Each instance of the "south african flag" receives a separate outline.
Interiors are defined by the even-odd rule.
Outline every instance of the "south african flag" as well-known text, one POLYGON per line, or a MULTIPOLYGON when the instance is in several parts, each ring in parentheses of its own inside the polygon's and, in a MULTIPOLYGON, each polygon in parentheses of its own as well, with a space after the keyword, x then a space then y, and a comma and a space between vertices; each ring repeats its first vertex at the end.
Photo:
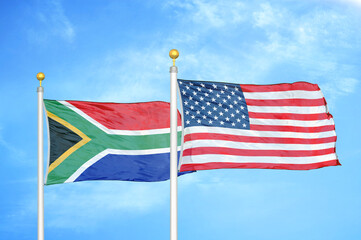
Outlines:
MULTIPOLYGON (((170 120, 169 116, 170 108, 169 103, 163 102, 127 103, 102 103, 96 102, 44 100, 48 122, 49 136, 49 155, 46 185, 91 180, 117 180, 146 182, 161 181, 169 179, 170 158, 170 120)), ((179 146, 181 141, 181 124, 180 115, 178 114, 178 140, 179 146)))

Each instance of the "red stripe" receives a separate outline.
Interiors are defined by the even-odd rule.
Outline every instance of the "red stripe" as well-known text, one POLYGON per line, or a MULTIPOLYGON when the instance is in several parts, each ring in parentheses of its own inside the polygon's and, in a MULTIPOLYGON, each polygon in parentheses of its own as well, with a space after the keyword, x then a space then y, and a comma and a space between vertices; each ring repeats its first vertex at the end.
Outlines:
POLYGON ((254 106, 306 106, 322 106, 326 105, 326 102, 324 98, 319 98, 321 99, 290 99, 264 100, 246 99, 246 101, 247 105, 254 106))
MULTIPOLYGON (((109 129, 116 130, 147 130, 154 129, 169 128, 170 120, 170 104, 166 102, 155 102, 133 103, 103 103, 95 102, 73 101, 67 101, 101 124, 109 129)), ((181 119, 178 111, 178 126, 181 126, 181 119)))
POLYGON ((336 136, 330 137, 313 139, 291 138, 262 137, 242 136, 233 135, 229 134, 207 133, 196 133, 192 134, 188 134, 184 136, 184 142, 196 140, 219 140, 239 142, 256 143, 265 143, 288 144, 320 144, 325 143, 336 142, 336 136))
POLYGON ((308 133, 325 132, 335 130, 335 126, 333 125, 328 125, 316 127, 305 127, 291 126, 287 126, 267 125, 259 125, 251 124, 250 127, 251 130, 264 131, 272 131, 291 132, 299 132, 308 133))
POLYGON ((244 168, 249 169, 247 168, 270 169, 275 169, 298 170, 307 170, 316 169, 329 166, 336 166, 341 165, 337 159, 333 160, 321 162, 309 164, 284 164, 262 163, 231 163, 215 162, 199 164, 181 164, 180 172, 188 171, 205 170, 215 169, 228 168, 244 168))
POLYGON ((310 91, 319 91, 320 89, 318 85, 317 84, 313 84, 306 82, 297 82, 295 83, 288 84, 290 83, 288 83, 271 85, 250 85, 242 84, 240 85, 243 92, 266 92, 285 91, 299 90, 310 91))
POLYGON ((230 155, 237 156, 262 156, 267 157, 265 156, 286 157, 307 157, 325 155, 335 153, 335 148, 324 149, 318 150, 270 150, 248 149, 239 149, 220 147, 199 147, 195 148, 187 149, 183 151, 183 156, 203 155, 206 154, 230 155))
POLYGON ((250 118, 265 119, 276 119, 299 120, 309 121, 316 120, 321 120, 330 119, 330 116, 326 113, 306 114, 285 113, 264 113, 252 112, 248 112, 250 118))

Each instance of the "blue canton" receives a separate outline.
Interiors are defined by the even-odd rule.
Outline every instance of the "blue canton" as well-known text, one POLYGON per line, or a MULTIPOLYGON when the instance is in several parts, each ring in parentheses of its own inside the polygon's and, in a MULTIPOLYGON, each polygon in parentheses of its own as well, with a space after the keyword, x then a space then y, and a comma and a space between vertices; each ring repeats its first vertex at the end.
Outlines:
POLYGON ((240 129, 250 129, 248 109, 244 97, 242 90, 239 84, 235 84, 214 82, 192 81, 179 79, 178 84, 180 91, 183 109, 184 127, 197 126, 203 126, 222 127, 240 129))

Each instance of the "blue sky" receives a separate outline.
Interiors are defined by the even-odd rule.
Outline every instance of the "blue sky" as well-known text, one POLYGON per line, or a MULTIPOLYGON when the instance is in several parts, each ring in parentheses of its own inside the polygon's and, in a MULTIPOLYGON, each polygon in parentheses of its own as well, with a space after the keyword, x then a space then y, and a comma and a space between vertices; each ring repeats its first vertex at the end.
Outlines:
MULTIPOLYGON (((361 239, 361 150, 358 138, 360 134, 361 42, 361 0, 255 1, 219 1, 197 0, 173 1, 22 1, 0 1, 0 70, 1 74, 0 117, 0 190, 0 239, 36 239, 37 220, 37 194, 36 190, 37 164, 37 133, 36 72, 43 71, 47 77, 43 83, 46 98, 122 102, 135 102, 159 100, 169 101, 169 49, 176 48, 181 52, 177 62, 180 78, 259 84, 305 81, 319 84, 325 96, 335 120, 338 138, 337 151, 342 166, 309 171, 263 170, 216 170, 202 171, 179 178, 179 240, 205 239, 209 240, 230 239, 303 239, 361 239)), ((169 183, 102 182, 98 181, 49 186, 45 188, 45 239, 169 239, 169 183)))

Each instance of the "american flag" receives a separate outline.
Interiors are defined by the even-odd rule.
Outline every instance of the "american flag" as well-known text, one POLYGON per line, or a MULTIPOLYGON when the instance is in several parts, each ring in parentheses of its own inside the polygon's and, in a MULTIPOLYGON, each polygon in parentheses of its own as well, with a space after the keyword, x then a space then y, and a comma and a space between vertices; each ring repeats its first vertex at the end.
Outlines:
POLYGON ((180 171, 200 170, 226 168, 255 168, 274 169, 307 170, 330 166, 340 165, 335 151, 336 137, 334 121, 332 116, 328 111, 325 99, 318 85, 305 82, 298 82, 290 84, 260 85, 248 85, 227 83, 183 80, 179 79, 178 83, 182 104, 184 132, 183 131, 184 140, 180 165, 180 171))

